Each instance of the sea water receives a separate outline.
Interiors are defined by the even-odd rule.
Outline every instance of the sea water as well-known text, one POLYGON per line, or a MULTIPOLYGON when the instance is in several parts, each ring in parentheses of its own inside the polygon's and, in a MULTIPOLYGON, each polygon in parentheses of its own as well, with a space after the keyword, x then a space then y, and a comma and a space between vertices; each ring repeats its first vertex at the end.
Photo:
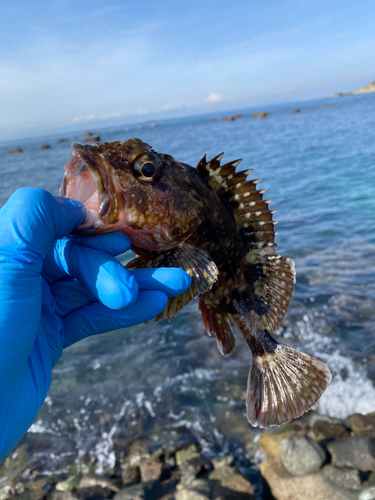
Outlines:
MULTIPOLYGON (((243 117, 231 122, 224 121, 222 114, 159 122, 159 126, 149 123, 98 130, 104 142, 136 137, 151 144, 156 151, 169 154, 194 166, 206 152, 209 158, 225 150, 225 161, 243 158, 240 169, 254 168, 250 178, 262 178, 260 188, 268 188, 265 198, 273 200, 270 208, 276 210, 279 252, 295 261, 297 273, 295 293, 286 316, 276 334, 278 340, 315 356, 327 363, 333 374, 333 382, 314 409, 340 419, 355 411, 367 413, 375 409, 375 93, 342 98, 268 107, 270 116, 262 120, 250 118, 250 110, 242 111, 243 117), (301 108, 299 113, 290 113, 293 107, 301 108)), ((259 455, 255 446, 260 432, 250 427, 245 417, 245 390, 251 356, 246 343, 236 331, 236 348, 227 359, 220 356, 214 338, 207 337, 194 300, 171 322, 150 323, 88 339, 67 349, 55 369, 49 395, 28 435, 48 436, 51 443, 45 455, 38 453, 39 467, 47 473, 62 469, 73 460, 83 470, 91 466, 99 472, 113 467, 121 447, 136 437, 145 435, 156 443, 185 434, 193 435, 207 453, 231 452, 255 463, 259 455)), ((54 136, 0 143, 0 207, 14 190, 23 186, 42 187, 57 195, 63 173, 63 166, 70 156, 70 143, 83 137, 84 132, 65 136, 68 142, 58 142, 59 136, 54 136), (19 145, 25 152, 17 155, 7 155, 8 150, 19 145), (51 149, 39 150, 47 142, 51 149)))

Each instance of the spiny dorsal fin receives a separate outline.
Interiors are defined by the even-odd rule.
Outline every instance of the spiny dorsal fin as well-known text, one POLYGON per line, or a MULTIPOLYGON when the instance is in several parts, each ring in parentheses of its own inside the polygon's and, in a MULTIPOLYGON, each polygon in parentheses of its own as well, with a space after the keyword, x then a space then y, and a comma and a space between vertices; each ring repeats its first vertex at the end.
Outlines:
POLYGON ((201 177, 203 177, 215 191, 226 190, 230 187, 244 181, 248 173, 252 171, 252 169, 247 171, 239 172, 235 172, 236 168, 243 159, 239 159, 220 166, 221 159, 225 153, 221 153, 208 162, 206 160, 206 155, 201 159, 196 168, 201 177))
POLYGON ((266 191, 265 189, 259 190, 256 187, 261 179, 250 180, 246 180, 247 176, 253 169, 236 172, 236 168, 242 160, 240 159, 221 165, 219 164, 224 153, 222 153, 207 162, 206 155, 201 159, 196 168, 201 177, 203 177, 213 190, 228 201, 237 222, 244 232, 248 241, 249 247, 253 247, 255 251, 257 247, 261 251, 265 245, 267 254, 275 254, 274 231, 272 218, 274 211, 269 210, 268 204, 271 200, 263 200, 263 195, 266 191))
POLYGON ((256 273, 249 280, 245 277, 248 286, 255 286, 255 298, 257 302, 257 308, 262 303, 262 312, 257 316, 261 327, 273 331, 278 327, 286 312, 293 293, 295 278, 294 264, 292 260, 276 255, 275 233, 274 226, 278 223, 272 220, 275 211, 269 209, 270 200, 263 200, 266 189, 257 190, 260 179, 246 180, 247 176, 252 170, 235 172, 240 160, 220 166, 220 160, 224 154, 220 154, 207 163, 205 156, 200 162, 197 167, 198 172, 219 195, 227 201, 238 224, 242 230, 248 246, 247 267, 257 269, 256 273))

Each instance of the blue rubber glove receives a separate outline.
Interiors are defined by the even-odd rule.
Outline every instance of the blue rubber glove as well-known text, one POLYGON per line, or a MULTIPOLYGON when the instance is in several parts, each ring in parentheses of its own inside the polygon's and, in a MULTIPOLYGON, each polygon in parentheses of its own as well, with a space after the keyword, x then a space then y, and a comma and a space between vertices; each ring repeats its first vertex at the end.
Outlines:
POLYGON ((86 337, 137 324, 152 319, 164 309, 169 298, 185 291, 190 285, 190 276, 180 269, 144 269, 128 271, 113 257, 122 253, 130 248, 130 239, 120 232, 85 238, 66 237, 83 222, 87 210, 78 202, 64 198, 55 198, 45 190, 25 188, 16 191, 0 211, 0 460, 10 452, 27 431, 44 401, 51 381, 51 371, 61 356, 63 349, 86 337))

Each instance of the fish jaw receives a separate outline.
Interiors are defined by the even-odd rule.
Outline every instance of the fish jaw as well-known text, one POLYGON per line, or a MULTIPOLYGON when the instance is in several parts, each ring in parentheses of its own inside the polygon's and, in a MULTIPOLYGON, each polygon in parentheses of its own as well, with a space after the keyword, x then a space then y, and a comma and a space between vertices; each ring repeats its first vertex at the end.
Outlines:
POLYGON ((72 198, 80 202, 86 207, 87 213, 86 217, 84 221, 75 232, 75 234, 84 235, 99 234, 116 230, 115 225, 119 221, 118 212, 118 193, 114 188, 111 176, 109 175, 110 167, 106 165, 105 160, 100 154, 90 151, 89 147, 81 145, 80 143, 72 143, 73 150, 70 160, 65 166, 65 173, 60 191, 60 196, 72 198))

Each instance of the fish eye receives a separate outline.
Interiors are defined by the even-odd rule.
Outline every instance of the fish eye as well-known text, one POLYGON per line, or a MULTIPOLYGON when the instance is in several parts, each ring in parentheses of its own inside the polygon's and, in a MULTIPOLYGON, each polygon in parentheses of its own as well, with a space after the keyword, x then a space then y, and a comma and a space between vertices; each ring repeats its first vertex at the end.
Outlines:
POLYGON ((140 171, 143 176, 147 178, 152 178, 155 176, 156 172, 156 168, 154 164, 150 162, 146 162, 140 167, 140 171))
POLYGON ((133 172, 136 177, 141 181, 150 183, 155 182, 161 177, 162 171, 162 164, 159 158, 155 155, 149 153, 143 155, 137 159, 134 163, 133 168, 133 172))

